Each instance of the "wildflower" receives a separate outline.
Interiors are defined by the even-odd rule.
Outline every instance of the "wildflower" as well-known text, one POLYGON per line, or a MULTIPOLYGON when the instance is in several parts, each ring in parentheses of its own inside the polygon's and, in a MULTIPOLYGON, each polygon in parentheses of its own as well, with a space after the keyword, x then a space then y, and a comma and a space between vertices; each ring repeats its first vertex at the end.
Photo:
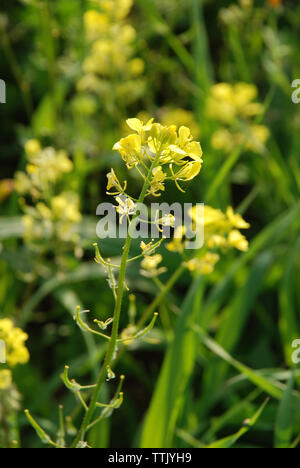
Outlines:
POLYGON ((30 157, 34 156, 41 151, 41 146, 39 141, 35 139, 29 139, 25 144, 25 152, 28 157, 30 157))
POLYGON ((226 211, 226 215, 228 218, 228 219, 232 226, 238 229, 248 229, 250 226, 250 224, 245 221, 240 214, 236 213, 234 213, 233 208, 229 206, 226 211))
POLYGON ((192 259, 187 262, 186 263, 186 267, 192 272, 196 271, 200 274, 207 275, 212 273, 217 262, 219 261, 220 257, 218 254, 208 252, 200 259, 196 258, 192 259))
POLYGON ((155 196, 159 196, 160 195, 159 191, 164 191, 165 189, 163 182, 164 182, 167 176, 162 170, 162 166, 157 166, 157 167, 153 169, 152 173, 153 177, 152 176, 151 184, 148 190, 148 194, 151 194, 155 196))
POLYGON ((240 233, 239 229, 247 229, 251 226, 242 217, 242 216, 234 212, 232 207, 228 207, 225 215, 221 210, 213 208, 209 206, 204 206, 204 219, 198 217, 194 206, 189 213, 193 221, 199 226, 204 226, 204 231, 205 243, 209 249, 220 248, 222 249, 235 248, 242 251, 246 251, 248 247, 248 243, 245 237, 240 233))
POLYGON ((111 170, 107 175, 108 182, 107 185, 107 194, 114 195, 118 195, 124 193, 127 187, 127 181, 124 182, 124 184, 123 188, 117 177, 113 169, 111 169, 111 170), (108 192, 113 188, 117 189, 116 190, 116 192, 108 192))
POLYGON ((168 214, 159 219, 159 224, 160 224, 167 227, 174 227, 175 225, 175 219, 174 215, 170 214, 168 214))
POLYGON ((126 137, 122 139, 114 145, 113 150, 119 151, 128 168, 131 169, 139 164, 143 157, 141 150, 141 136, 133 134, 126 137))
POLYGON ((29 353, 24 343, 28 339, 28 335, 21 330, 20 328, 16 328, 11 320, 6 318, 4 319, 0 319, 0 339, 4 341, 6 346, 6 360, 9 366, 13 367, 19 363, 23 364, 28 362, 29 358, 29 353))
POLYGON ((154 254, 156 255, 149 256, 149 255, 145 256, 141 263, 142 270, 141 271, 142 274, 147 277, 154 277, 159 275, 165 272, 167 268, 163 267, 157 268, 159 264, 163 259, 162 255, 158 254, 154 254))
POLYGON ((199 174, 202 166, 202 149, 199 142, 194 141, 189 128, 181 126, 177 132, 176 126, 172 125, 167 127, 155 122, 151 119, 145 124, 140 120, 136 118, 127 120, 127 125, 137 133, 122 139, 114 145, 113 149, 119 151, 128 168, 136 167, 140 164, 145 165, 145 161, 154 162, 158 164, 153 168, 150 183, 147 194, 158 196, 160 191, 164 190, 164 181, 168 178, 175 181, 178 188, 182 190, 178 185, 178 181, 186 181, 191 180, 199 174), (169 178, 163 168, 164 165, 168 165, 171 174, 169 178))
POLYGON ((0 370, 0 390, 4 390, 10 387, 12 383, 12 374, 10 370, 6 369, 2 370, 0 370))
POLYGON ((88 10, 84 16, 84 22, 85 28, 87 32, 88 39, 92 41, 96 39, 100 35, 104 34, 108 32, 109 24, 109 18, 105 14, 97 12, 96 10, 88 10))
POLYGON ((144 72, 145 66, 145 64, 143 60, 139 58, 135 58, 131 60, 128 65, 130 72, 131 75, 135 76, 140 75, 144 72))
POLYGON ((128 217, 127 216, 135 214, 136 210, 136 205, 130 198, 126 198, 116 197, 116 201, 118 202, 119 206, 116 207, 116 211, 121 215, 120 219, 120 223, 122 223, 124 216, 128 217))
POLYGON ((255 125, 251 123, 254 117, 262 113, 264 107, 255 100, 257 96, 257 89, 254 85, 246 83, 238 83, 234 85, 226 83, 221 83, 214 85, 211 89, 210 96, 208 97, 206 106, 207 116, 220 122, 224 127, 217 130, 213 133, 211 142, 213 147, 219 150, 223 150, 227 153, 232 152, 235 147, 244 144, 246 150, 250 150, 258 153, 262 153, 270 134, 269 130, 264 125, 255 125))
POLYGON ((246 238, 237 230, 233 230, 229 232, 228 239, 228 245, 242 251, 247 251, 248 249, 248 242, 246 238))
POLYGON ((81 215, 79 211, 79 199, 76 193, 68 192, 70 193, 63 193, 57 196, 52 198, 51 203, 51 207, 53 211, 54 216, 59 220, 64 220, 68 221, 72 223, 79 223, 81 220, 81 215))

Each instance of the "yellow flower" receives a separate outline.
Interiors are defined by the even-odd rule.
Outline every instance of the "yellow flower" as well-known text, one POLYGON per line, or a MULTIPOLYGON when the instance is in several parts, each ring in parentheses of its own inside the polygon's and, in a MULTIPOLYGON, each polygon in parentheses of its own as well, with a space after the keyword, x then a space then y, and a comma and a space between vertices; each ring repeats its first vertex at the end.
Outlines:
POLYGON ((233 230, 229 233, 228 238, 228 245, 242 251, 247 251, 248 249, 248 242, 246 238, 237 230, 233 230))
POLYGON ((257 97, 257 89, 254 85, 245 83, 238 83, 234 85, 226 83, 220 83, 213 86, 207 101, 207 113, 209 117, 227 123, 232 123, 236 117, 252 117, 258 115, 262 110, 261 104, 252 101, 257 97))
POLYGON ((187 262, 186 263, 187 268, 192 272, 196 271, 200 274, 204 275, 211 274, 213 271, 216 264, 219 260, 220 258, 218 254, 208 252, 200 259, 196 258, 192 259, 187 262))
POLYGON ((227 209, 226 214, 228 218, 229 221, 234 228, 241 229, 246 229, 250 228, 250 224, 245 221, 240 214, 236 213, 234 213, 233 208, 229 206, 227 209))
POLYGON ((25 152, 28 157, 34 156, 41 151, 41 146, 39 141, 35 139, 29 139, 25 144, 25 152))
POLYGON ((268 128, 266 126, 260 125, 252 125, 250 128, 250 135, 248 139, 247 138, 246 149, 247 149, 256 153, 263 153, 264 149, 265 149, 265 145, 270 136, 270 132, 268 128))
POLYGON ((120 223, 122 223, 124 217, 127 216, 135 214, 136 210, 136 206, 134 202, 129 198, 126 198, 116 197, 116 201, 120 204, 116 207, 116 211, 121 215, 120 219, 120 223))
POLYGON ((19 363, 23 364, 28 362, 29 358, 29 353, 24 343, 28 339, 28 335, 19 328, 14 327, 13 322, 9 319, 0 319, 0 339, 3 340, 6 346, 6 360, 9 366, 13 367, 19 363))
POLYGON ((14 183, 16 191, 20 194, 24 194, 29 193, 32 187, 32 184, 30 178, 23 172, 21 172, 19 171, 15 173, 15 178, 14 183))
POLYGON ((10 370, 6 369, 2 370, 0 370, 0 390, 4 390, 10 387, 12 383, 12 374, 10 370))
POLYGON ((107 33, 109 28, 109 18, 105 14, 97 12, 96 10, 88 10, 84 16, 84 23, 87 33, 88 39, 91 40, 95 39, 100 35, 107 33))
POLYGON ((107 175, 108 182, 107 185, 107 194, 114 195, 118 195, 125 192, 127 187, 127 181, 124 182, 124 186, 121 185, 113 169, 111 169, 111 170, 107 175), (108 192, 113 188, 117 189, 116 190, 116 192, 108 192))
POLYGON ((157 268, 159 264, 163 259, 162 255, 158 254, 154 254, 156 255, 149 256, 149 255, 145 256, 141 263, 142 270, 141 271, 142 274, 147 277, 152 277, 157 276, 165 272, 166 268, 165 267, 157 268))
POLYGON ((130 72, 130 74, 135 76, 143 73, 145 68, 145 64, 143 60, 139 58, 135 58, 131 60, 128 65, 130 72))
POLYGON ((230 248, 236 248, 243 251, 247 250, 248 246, 248 243, 246 239, 239 231, 239 229, 248 229, 251 225, 245 221, 242 216, 234 212, 232 207, 228 207, 225 215, 221 210, 213 208, 209 206, 204 206, 204 219, 198 217, 196 207, 194 207, 188 212, 193 222, 199 227, 204 225, 204 233, 205 243, 209 249, 219 248, 223 249, 230 248))
POLYGON ((119 151, 128 168, 131 169, 140 163, 143 158, 141 151, 141 136, 133 134, 126 137, 122 139, 114 145, 113 150, 119 151))
POLYGON ((66 220, 72 223, 79 223, 81 220, 81 215, 79 211, 79 200, 77 194, 71 193, 62 193, 62 194, 52 198, 51 201, 51 206, 54 216, 59 220, 66 220))
POLYGON ((163 182, 164 182, 167 176, 162 170, 162 166, 156 166, 158 167, 154 168, 152 172, 153 176, 150 186, 148 190, 148 194, 151 194, 155 196, 159 196, 160 195, 159 191, 164 191, 165 189, 163 182))

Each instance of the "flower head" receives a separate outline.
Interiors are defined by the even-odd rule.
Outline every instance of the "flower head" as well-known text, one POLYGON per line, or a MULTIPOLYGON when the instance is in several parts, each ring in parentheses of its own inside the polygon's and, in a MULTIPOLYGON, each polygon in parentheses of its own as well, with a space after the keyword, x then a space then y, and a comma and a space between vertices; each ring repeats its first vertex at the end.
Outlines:
POLYGON ((117 177, 113 169, 111 169, 111 170, 107 175, 108 182, 107 185, 107 194, 114 195, 118 195, 124 193, 127 187, 127 181, 124 182, 124 184, 123 188, 117 177), (113 187, 116 191, 114 192, 109 192, 113 187))
POLYGON ((121 215, 120 219, 120 223, 122 223, 123 219, 125 216, 127 217, 136 213, 136 205, 130 198, 122 197, 116 197, 116 201, 118 202, 118 206, 116 207, 116 211, 121 215))
POLYGON ((16 328, 11 320, 7 318, 3 318, 5 319, 0 319, 0 339, 3 340, 6 346, 6 360, 9 366, 13 367, 18 364, 23 364, 28 362, 29 358, 29 353, 25 345, 26 340, 28 339, 28 335, 21 330, 20 328, 16 328))
POLYGON ((177 130, 176 125, 165 126, 155 122, 152 118, 145 123, 137 118, 127 119, 127 124, 135 133, 123 138, 114 145, 113 149, 119 151, 128 168, 131 169, 135 167, 139 169, 140 164, 145 169, 149 170, 149 163, 152 164, 152 174, 147 176, 150 182, 147 194, 157 196, 164 190, 164 182, 168 179, 174 180, 179 189, 178 181, 189 181, 196 177, 200 172, 202 165, 202 149, 199 142, 194 141, 189 128, 182 126, 177 130), (164 166, 169 166, 165 170, 164 166))
POLYGON ((151 256, 149 255, 145 256, 141 263, 142 270, 141 271, 142 274, 147 277, 152 277, 157 276, 165 272, 167 268, 163 267, 158 268, 159 263, 163 260, 162 255, 158 254, 156 254, 151 256))
POLYGON ((0 370, 0 390, 4 390, 10 387, 12 383, 12 374, 10 370, 8 369, 2 369, 4 370, 0 370))

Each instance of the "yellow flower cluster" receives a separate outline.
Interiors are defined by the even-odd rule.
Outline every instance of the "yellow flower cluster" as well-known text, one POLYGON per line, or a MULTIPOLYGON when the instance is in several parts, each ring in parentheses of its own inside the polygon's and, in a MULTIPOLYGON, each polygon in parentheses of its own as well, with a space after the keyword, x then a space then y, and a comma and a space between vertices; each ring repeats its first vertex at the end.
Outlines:
POLYGON ((266 143, 270 134, 268 128, 262 125, 257 125, 253 123, 253 118, 262 113, 263 108, 261 104, 255 101, 257 94, 257 88, 253 85, 245 83, 238 83, 234 85, 226 83, 220 83, 212 86, 206 105, 207 116, 212 119, 219 121, 223 126, 212 135, 212 146, 216 149, 223 150, 229 154, 234 148, 243 143, 245 144, 245 149, 259 153, 263 152, 266 143))
POLYGON ((128 125, 135 133, 123 138, 114 145, 113 149, 119 151, 129 170, 136 167, 139 171, 139 166, 147 168, 147 163, 154 164, 151 176, 151 181, 148 193, 158 197, 164 189, 164 182, 169 179, 174 181, 179 189, 182 190, 177 181, 186 181, 191 180, 199 174, 202 166, 202 151, 200 143, 194 140, 189 128, 183 126, 178 129, 175 125, 165 126, 154 122, 153 118, 145 124, 137 118, 127 120, 128 125))
MULTIPOLYGON (((14 327, 13 323, 10 319, 4 318, 6 319, 0 319, 0 340, 4 341, 6 349, 6 361, 9 367, 13 367, 19 364, 24 364, 28 362, 29 358, 29 354, 28 350, 25 345, 26 340, 28 339, 28 335, 19 328, 14 327)), ((4 369, 0 371, 0 389, 6 389, 11 385, 12 381, 12 375, 10 369, 4 369)))
POLYGON ((32 139, 26 142, 25 147, 25 151, 27 160, 26 173, 22 172, 17 172, 15 176, 15 187, 18 193, 24 195, 29 194, 34 198, 39 198, 42 193, 50 189, 52 185, 58 181, 63 175, 72 171, 73 165, 66 152, 62 150, 58 151, 51 147, 42 149, 38 140, 32 139))
POLYGON ((155 255, 145 255, 145 256, 141 263, 141 273, 144 276, 153 278, 165 272, 166 272, 166 268, 162 267, 158 268, 158 265, 162 262, 163 258, 162 255, 158 254, 153 254, 155 255))
MULTIPOLYGON (((215 264, 219 261, 220 257, 216 250, 225 252, 229 249, 234 248, 244 252, 248 250, 248 242, 246 238, 240 231, 242 229, 248 229, 250 226, 241 216, 233 211, 232 207, 228 207, 225 214, 220 209, 215 209, 209 206, 204 206, 204 217, 199 217, 199 213, 196 206, 190 210, 190 216, 197 229, 204 229, 204 248, 208 251, 200 258, 194 258, 186 262, 186 265, 190 271, 197 271, 201 274, 209 274, 213 271, 215 264)), ((175 233, 174 238, 167 246, 168 250, 174 252, 183 253, 186 244, 185 233, 185 227, 178 227, 175 233)))
POLYGON ((26 168, 26 172, 17 172, 15 178, 15 187, 18 193, 24 196, 21 200, 22 207, 24 212, 23 223, 25 229, 24 234, 24 238, 28 243, 34 240, 43 239, 58 238, 66 242, 76 242, 78 239, 77 229, 81 219, 81 215, 79 209, 79 200, 78 195, 74 192, 63 192, 56 194, 56 184, 66 174, 72 171, 73 165, 67 154, 63 151, 57 151, 52 148, 42 149, 38 140, 29 140, 25 146, 25 150, 28 162, 26 168), (25 197, 29 195, 33 199, 34 206, 27 204, 25 197))
POLYGON ((135 30, 126 20, 133 4, 133 0, 98 0, 94 2, 99 9, 91 9, 86 12, 84 16, 84 21, 87 38, 90 43, 90 52, 84 61, 83 66, 84 75, 78 84, 79 91, 92 91, 101 95, 102 99, 122 98, 126 102, 133 101, 141 96, 144 90, 144 84, 140 77, 144 70, 144 64, 143 60, 135 56, 136 50, 135 46, 136 34, 135 30))
POLYGON ((12 374, 10 370, 8 369, 3 369, 5 370, 0 370, 0 390, 3 390, 9 388, 12 384, 12 374))

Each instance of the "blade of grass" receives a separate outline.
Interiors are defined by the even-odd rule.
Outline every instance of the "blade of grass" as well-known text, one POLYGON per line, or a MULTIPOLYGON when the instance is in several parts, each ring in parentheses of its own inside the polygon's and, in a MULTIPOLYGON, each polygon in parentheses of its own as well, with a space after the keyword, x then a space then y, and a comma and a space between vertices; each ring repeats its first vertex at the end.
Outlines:
POLYGON ((292 373, 288 383, 282 399, 279 405, 276 421, 275 428, 274 444, 274 448, 288 448, 291 442, 293 434, 293 420, 294 416, 293 401, 294 374, 294 373, 292 373))
POLYGON ((171 447, 176 423, 180 409, 185 388, 188 380, 193 370, 196 354, 196 338, 191 327, 199 312, 203 292, 202 283, 202 278, 197 278, 194 282, 184 302, 181 314, 177 320, 174 339, 168 348, 149 408, 145 418, 141 436, 140 447, 145 448, 158 448, 171 447))
MULTIPOLYGON (((273 255, 267 252, 259 256, 249 272, 247 280, 243 286, 238 289, 228 307, 224 318, 216 337, 216 341, 225 349, 230 353, 234 350, 243 333, 249 313, 254 305, 258 295, 262 288, 264 278, 273 261, 273 255)), ((206 369, 204 373, 204 379, 203 392, 199 409, 201 414, 208 409, 214 399, 216 390, 226 378, 226 373, 229 365, 225 362, 212 362, 206 369)))

